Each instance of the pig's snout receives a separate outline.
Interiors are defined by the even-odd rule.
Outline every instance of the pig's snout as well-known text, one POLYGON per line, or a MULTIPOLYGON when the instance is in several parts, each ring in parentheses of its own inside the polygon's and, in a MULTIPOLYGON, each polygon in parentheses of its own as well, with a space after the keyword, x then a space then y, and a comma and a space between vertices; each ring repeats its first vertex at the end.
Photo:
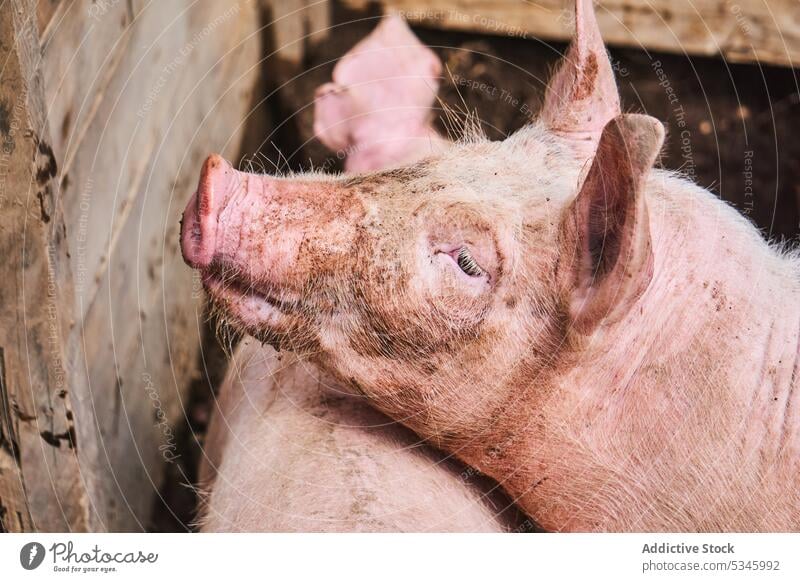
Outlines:
POLYGON ((183 256, 188 265, 201 271, 202 284, 212 301, 222 308, 229 320, 260 337, 273 337, 279 327, 285 333, 289 324, 283 320, 290 312, 298 318, 301 304, 309 314, 312 305, 322 304, 337 289, 325 287, 335 276, 339 276, 354 259, 357 229, 366 212, 359 195, 335 182, 315 179, 302 181, 236 171, 219 156, 212 155, 204 162, 197 189, 185 209, 181 227, 181 244, 183 256))
POLYGON ((233 183, 236 179, 236 171, 220 155, 212 154, 205 161, 202 168, 197 190, 190 199, 184 212, 181 227, 181 243, 183 258, 189 266, 198 269, 207 268, 211 263, 215 253, 218 223, 219 216, 226 204, 233 190, 233 183))

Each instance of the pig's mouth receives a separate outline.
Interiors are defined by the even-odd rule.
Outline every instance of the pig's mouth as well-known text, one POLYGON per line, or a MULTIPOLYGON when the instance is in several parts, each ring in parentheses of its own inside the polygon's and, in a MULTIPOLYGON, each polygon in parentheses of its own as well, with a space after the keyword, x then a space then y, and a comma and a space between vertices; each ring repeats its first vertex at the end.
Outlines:
POLYGON ((202 282, 212 304, 212 315, 226 328, 249 335, 279 351, 288 350, 298 354, 311 354, 318 351, 318 347, 312 340, 314 334, 309 332, 314 326, 312 312, 306 302, 270 283, 255 281, 245 276, 232 276, 229 271, 208 268, 202 271, 202 282))
POLYGON ((206 269, 202 271, 202 282, 209 296, 226 314, 231 315, 247 328, 278 323, 283 316, 295 314, 303 310, 303 303, 296 297, 272 284, 264 282, 257 282, 238 272, 225 267, 215 261, 206 269))

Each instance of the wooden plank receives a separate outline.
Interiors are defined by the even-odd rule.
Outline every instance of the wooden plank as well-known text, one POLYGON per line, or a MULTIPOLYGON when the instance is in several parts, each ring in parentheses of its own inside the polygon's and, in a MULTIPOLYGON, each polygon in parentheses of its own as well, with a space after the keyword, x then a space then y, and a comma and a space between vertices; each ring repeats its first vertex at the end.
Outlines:
POLYGON ((311 43, 323 42, 328 35, 331 21, 331 8, 329 0, 261 0, 267 15, 267 26, 271 39, 270 56, 276 56, 271 69, 280 76, 279 83, 284 82, 301 71, 307 48, 311 43))
POLYGON ((279 56, 286 61, 298 66, 302 61, 304 53, 303 39, 305 35, 305 0, 280 0, 268 3, 272 11, 272 24, 275 46, 279 56))
MULTIPOLYGON (((735 62, 759 62, 792 66, 800 65, 800 3, 795 0, 704 0, 695 1, 653 0, 646 2, 631 0, 601 0, 596 7, 598 22, 604 39, 608 45, 629 46, 651 50, 709 56, 720 56, 735 62)), ((515 0, 440 0, 433 4, 424 0, 377 0, 387 12, 399 13, 411 22, 440 28, 551 40, 569 40, 573 34, 572 0, 541 0, 534 2, 515 0)), ((372 0, 342 0, 343 4, 363 10, 372 0)))
POLYGON ((4 271, 0 281, 0 468, 0 514, 3 530, 78 531, 87 529, 87 499, 77 455, 77 443, 69 377, 67 338, 72 318, 72 283, 67 251, 62 201, 56 176, 57 166, 48 130, 39 58, 40 54, 36 8, 32 0, 14 0, 0 14, 0 62, 5 63, 0 72, 0 211, 0 249, 4 271))
MULTIPOLYGON (((171 2, 162 7, 160 19, 153 9, 146 18, 137 18, 134 25, 126 33, 126 45, 117 51, 122 58, 113 65, 106 64, 109 78, 92 86, 86 100, 95 105, 74 125, 86 127, 80 138, 73 138, 62 154, 69 156, 67 162, 62 161, 59 178, 63 193, 71 267, 74 277, 73 315, 75 322, 69 344, 72 353, 74 397, 82 422, 77 423, 81 462, 85 474, 92 504, 89 511, 90 529, 96 531, 121 528, 118 524, 130 524, 132 519, 112 468, 119 464, 118 457, 129 458, 131 450, 121 452, 113 441, 106 441, 98 427, 99 419, 104 419, 117 402, 116 362, 112 354, 102 354, 100 362, 92 362, 93 352, 85 342, 101 340, 82 335, 85 315, 97 292, 106 267, 106 258, 129 212, 132 199, 152 152, 156 136, 151 135, 152 126, 146 125, 138 132, 136 111, 144 100, 153 72, 161 69, 186 41, 187 25, 180 15, 186 3, 171 2), (111 383, 88 372, 90 365, 105 367, 111 371, 111 383)), ((64 98, 67 102, 58 106, 64 112, 72 105, 67 97, 76 93, 68 91, 53 96, 56 102, 64 98)), ((56 116, 50 116, 52 133, 59 132, 63 122, 56 116)), ((115 321, 119 326, 135 325, 135 321, 115 321)), ((60 43, 54 31, 50 40, 54 45, 60 43)), ((163 123, 163 117, 153 117, 153 125, 163 123)), ((139 6, 134 2, 133 10, 138 16, 139 6)), ((81 79, 70 79, 69 83, 79 83, 81 79)), ((122 528, 135 529, 135 525, 122 528)))
POLYGON ((65 163, 60 177, 64 194, 67 222, 71 227, 68 234, 76 291, 76 320, 83 319, 97 292, 110 252, 132 207, 133 200, 153 152, 170 118, 170 93, 178 75, 191 65, 179 52, 190 43, 188 24, 183 14, 187 2, 170 2, 144 11, 136 20, 128 33, 129 39, 121 61, 113 70, 111 79, 104 85, 95 87, 97 94, 91 98, 99 102, 88 127, 65 163))
POLYGON ((36 4, 36 12, 39 35, 40 39, 45 38, 47 32, 51 27, 56 25, 60 12, 70 3, 66 0, 39 0, 36 4))
POLYGON ((48 117, 55 155, 61 162, 62 168, 67 172, 81 140, 91 123, 110 79, 125 51, 130 38, 129 29, 135 17, 132 6, 127 2, 115 0, 74 0, 63 4, 42 41, 42 68, 47 100, 48 117))
POLYGON ((94 396, 97 441, 105 444, 95 458, 96 471, 103 477, 103 530, 136 530, 144 527, 168 457, 176 453, 172 447, 174 422, 183 415, 181 399, 196 366, 201 293, 191 271, 183 265, 178 246, 179 217, 196 184, 199 168, 205 156, 214 151, 237 156, 244 120, 248 113, 260 57, 257 8, 253 3, 226 4, 205 0, 181 4, 176 10, 189 9, 170 27, 162 5, 145 8, 134 24, 132 46, 140 44, 139 34, 158 39, 139 71, 120 65, 119 75, 134 75, 134 82, 118 95, 127 116, 108 111, 116 132, 95 136, 88 134, 82 145, 93 155, 99 149, 103 160, 85 163, 79 154, 71 172, 82 171, 91 185, 91 196, 115 218, 104 234, 106 258, 95 269, 96 289, 92 294, 75 342, 83 346, 84 378, 94 396), (115 195, 125 199, 127 207, 122 212, 112 203, 115 195), (118 181, 127 188, 119 194, 118 181))
POLYGON ((330 0, 306 0, 306 27, 307 43, 316 44, 324 41, 329 37, 332 20, 332 8, 330 0))

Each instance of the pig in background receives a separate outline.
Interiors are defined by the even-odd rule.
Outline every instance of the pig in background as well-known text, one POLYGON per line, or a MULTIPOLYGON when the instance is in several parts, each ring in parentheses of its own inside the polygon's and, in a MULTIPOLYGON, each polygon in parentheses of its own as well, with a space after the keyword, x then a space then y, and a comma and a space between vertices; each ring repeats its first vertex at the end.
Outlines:
MULTIPOLYGON (((338 388, 361 396, 427 440, 497 480, 527 514, 551 530, 793 530, 798 528, 798 347, 800 320, 797 258, 770 249, 751 225, 712 195, 667 172, 651 169, 664 137, 660 124, 646 116, 620 115, 613 78, 588 4, 579 3, 577 40, 550 85, 541 119, 501 144, 479 141, 457 144, 400 169, 339 178, 319 176, 279 179, 237 173, 216 157, 206 162, 197 195, 185 214, 183 246, 188 263, 202 270, 209 293, 227 319, 255 337, 304 355, 336 379, 338 388)), ((221 504, 234 522, 237 510, 221 504)), ((264 388, 251 381, 246 393, 264 388)), ((217 482, 208 505, 213 510, 217 482)))

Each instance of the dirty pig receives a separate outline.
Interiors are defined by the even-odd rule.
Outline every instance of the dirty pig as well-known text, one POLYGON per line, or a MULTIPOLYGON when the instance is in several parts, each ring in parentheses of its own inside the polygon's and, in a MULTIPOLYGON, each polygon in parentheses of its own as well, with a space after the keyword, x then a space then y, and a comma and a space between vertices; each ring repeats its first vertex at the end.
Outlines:
POLYGON ((335 177, 314 175, 280 178, 240 173, 214 155, 203 166, 199 185, 184 214, 181 239, 185 262, 199 270, 210 298, 227 321, 252 337, 312 362, 348 390, 436 446, 497 481, 525 514, 549 531, 790 531, 800 529, 800 261, 797 253, 770 246, 750 223, 713 195, 676 174, 654 167, 665 136, 661 123, 647 115, 621 114, 612 71, 588 0, 577 1, 576 39, 550 82, 539 119, 501 143, 474 138, 446 147, 424 159, 385 170, 335 177))

